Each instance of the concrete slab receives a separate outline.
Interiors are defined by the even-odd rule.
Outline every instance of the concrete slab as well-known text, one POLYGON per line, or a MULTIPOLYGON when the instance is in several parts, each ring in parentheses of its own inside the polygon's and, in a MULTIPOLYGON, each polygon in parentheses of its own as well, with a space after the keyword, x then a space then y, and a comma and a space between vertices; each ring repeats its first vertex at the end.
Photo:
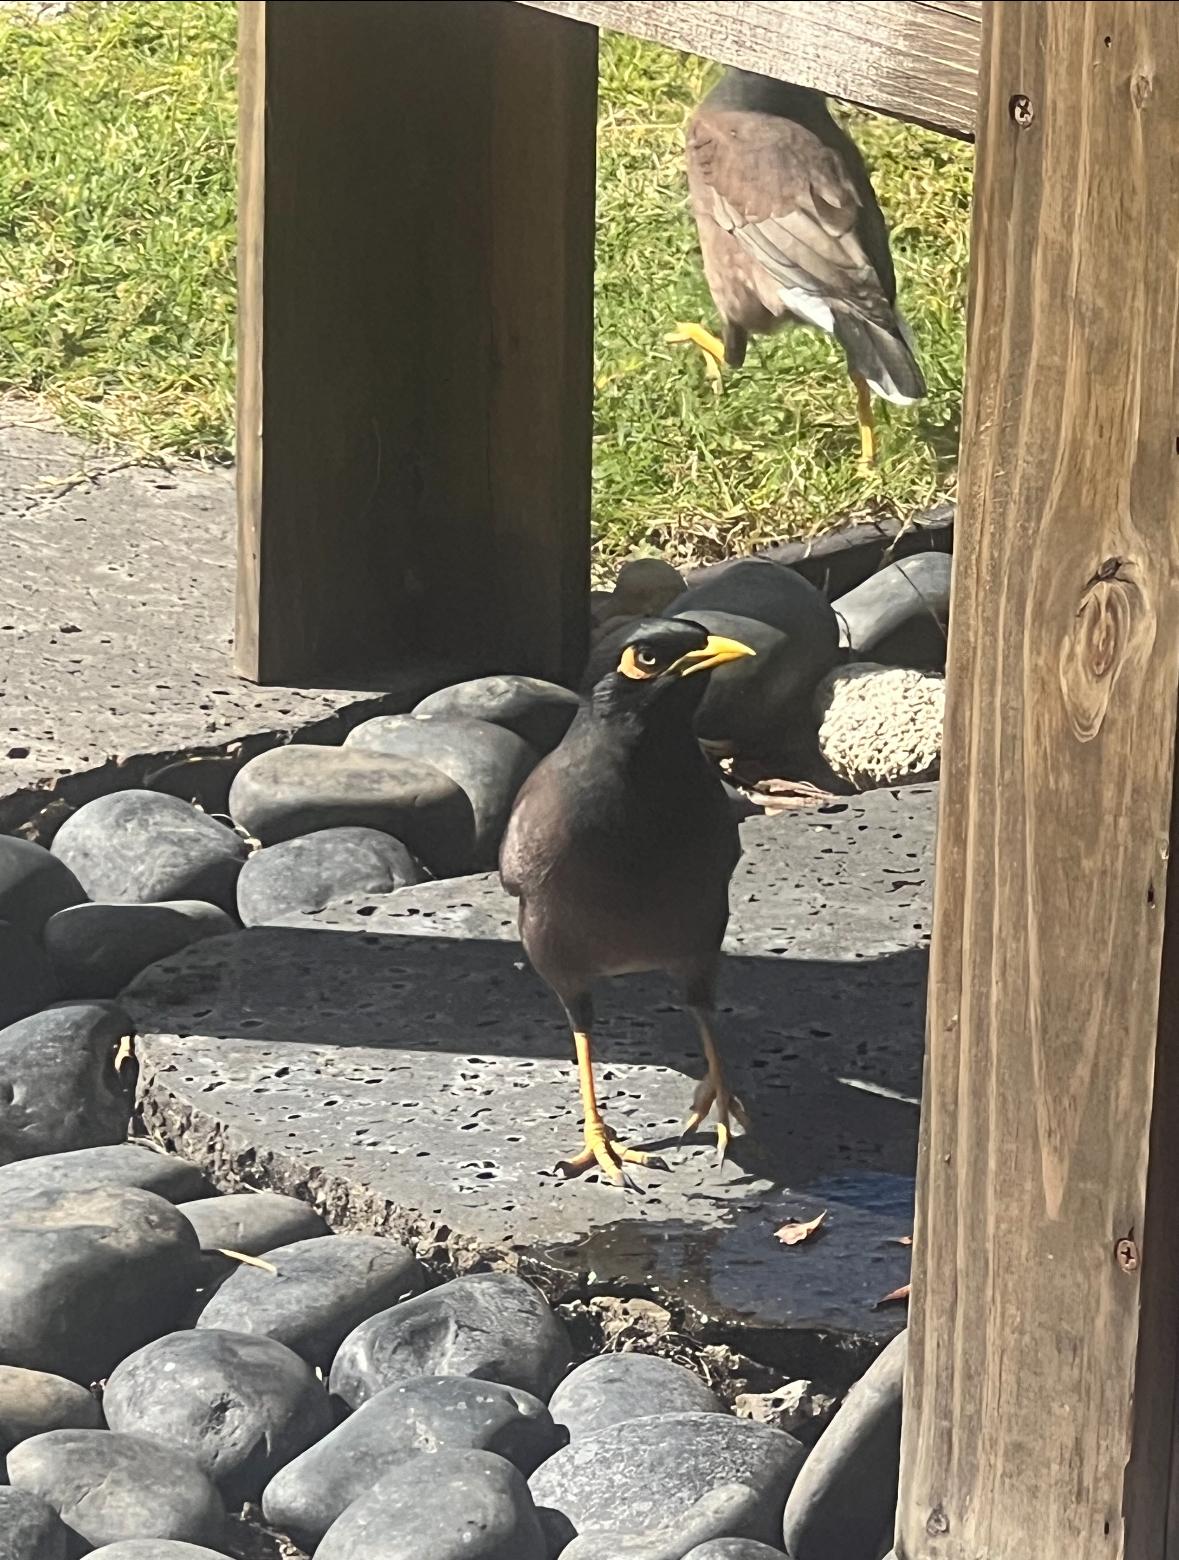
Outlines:
POLYGON ((246 738, 278 740, 328 721, 323 740, 339 742, 347 731, 332 724, 337 712, 360 703, 359 719, 379 708, 406 708, 449 676, 407 667, 406 700, 373 700, 373 693, 399 692, 397 680, 357 689, 262 688, 233 675, 231 665, 236 544, 233 472, 186 462, 168 470, 105 460, 23 404, 0 401, 0 830, 15 830, 65 777, 81 775, 62 791, 75 803, 107 789, 139 783, 139 755, 161 764, 161 755, 217 749, 246 738), (92 778, 106 768, 110 784, 92 778))
POLYGON ((625 1137, 665 1152, 670 1173, 644 1172, 642 1193, 623 1193, 590 1177, 566 1183, 553 1166, 579 1144, 577 1087, 569 1039, 557 1001, 527 966, 516 938, 514 908, 493 877, 454 880, 340 904, 310 916, 200 944, 143 972, 125 996, 139 1025, 144 1118, 159 1137, 208 1167, 223 1185, 263 1184, 309 1196, 337 1226, 389 1230, 446 1251, 457 1265, 508 1251, 556 1288, 635 1289, 683 1307, 698 1335, 741 1336, 787 1365, 823 1337, 882 1339, 902 1326, 904 1313, 872 1306, 907 1278, 912 1189, 922 1059, 936 792, 928 785, 745 822, 722 985, 722 1046, 755 1128, 718 1171, 711 1137, 680 1146, 677 1133, 703 1065, 690 1020, 662 979, 644 976, 604 983, 596 1039, 604 1112, 625 1137), (824 1234, 806 1246, 783 1247, 774 1229, 827 1208, 824 1234))

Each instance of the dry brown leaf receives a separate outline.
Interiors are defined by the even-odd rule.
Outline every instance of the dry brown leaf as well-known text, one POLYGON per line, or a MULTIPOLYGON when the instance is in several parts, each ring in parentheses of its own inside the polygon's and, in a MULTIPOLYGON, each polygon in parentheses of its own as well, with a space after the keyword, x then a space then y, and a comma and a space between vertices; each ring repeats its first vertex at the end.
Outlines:
POLYGON ((753 786, 739 786, 741 793, 749 802, 762 808, 768 813, 776 813, 791 809, 805 808, 836 800, 832 794, 813 788, 804 788, 789 782, 769 782, 753 786))
POLYGON ((800 1222, 789 1222, 780 1227, 774 1234, 784 1245, 793 1246, 808 1241, 816 1232, 825 1220, 827 1211, 825 1210, 811 1220, 800 1222))
POLYGON ((777 806, 810 805, 838 800, 834 795, 808 781, 775 774, 772 769, 755 760, 735 759, 722 762, 732 783, 743 790, 750 800, 764 806, 771 796, 777 806))
POLYGON ((768 777, 753 783, 753 789, 757 790, 769 795, 797 798, 801 801, 824 801, 834 799, 831 794, 814 785, 809 782, 776 777, 768 777))
POLYGON ((910 1296, 910 1284, 906 1283, 880 1299, 874 1304, 873 1309, 880 1309, 891 1304, 907 1304, 910 1296))

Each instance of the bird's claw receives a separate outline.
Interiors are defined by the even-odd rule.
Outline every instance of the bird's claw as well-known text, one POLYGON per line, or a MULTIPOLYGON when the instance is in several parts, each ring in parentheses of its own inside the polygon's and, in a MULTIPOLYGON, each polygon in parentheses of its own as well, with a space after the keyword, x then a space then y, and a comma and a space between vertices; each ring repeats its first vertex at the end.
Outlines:
POLYGON ((728 1148, 730 1137, 730 1132, 726 1121, 722 1119, 717 1123, 717 1150, 715 1162, 715 1167, 719 1169, 723 1166, 728 1148))
POLYGON ((660 1156, 632 1149, 624 1145, 609 1126, 599 1120, 587 1122, 585 1129, 585 1147, 577 1154, 558 1164, 557 1169, 569 1179, 596 1166, 615 1184, 635 1190, 634 1182, 626 1175, 624 1165, 629 1164, 667 1172, 669 1167, 660 1156))
POLYGON ((693 1100, 692 1110, 682 1130, 681 1141, 689 1136, 704 1122, 715 1102, 717 1109, 717 1153, 716 1164, 719 1169, 724 1163, 731 1139, 730 1116, 747 1133, 750 1129, 749 1117, 741 1101, 726 1090, 718 1091, 711 1077, 707 1076, 698 1087, 693 1100))

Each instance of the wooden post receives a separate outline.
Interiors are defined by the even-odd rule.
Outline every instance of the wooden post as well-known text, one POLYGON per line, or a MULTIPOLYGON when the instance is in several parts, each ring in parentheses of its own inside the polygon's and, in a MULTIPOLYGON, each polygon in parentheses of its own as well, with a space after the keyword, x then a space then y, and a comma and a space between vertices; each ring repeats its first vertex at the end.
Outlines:
POLYGON ((588 631, 596 29, 501 1, 246 0, 241 4, 238 672, 262 682, 373 681, 407 659, 436 656, 482 668, 568 678, 579 671, 588 631))
POLYGON ((985 6, 961 510, 958 523, 913 1291, 897 1560, 1175 1560, 1179 1543, 1167 1537, 1179 1308, 1179 1114, 1176 1085, 1179 1037, 1179 885, 1169 867, 1179 668, 1179 4, 1012 0, 985 6))

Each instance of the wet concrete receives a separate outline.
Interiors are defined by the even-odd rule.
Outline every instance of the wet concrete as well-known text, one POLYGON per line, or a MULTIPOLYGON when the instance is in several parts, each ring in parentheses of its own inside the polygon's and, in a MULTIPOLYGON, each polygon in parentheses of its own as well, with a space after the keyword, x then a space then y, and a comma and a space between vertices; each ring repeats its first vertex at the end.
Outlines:
POLYGON ((222 1185, 267 1185, 309 1196, 338 1227, 392 1230, 457 1266, 511 1256, 555 1290, 641 1291, 682 1308, 697 1335, 753 1340, 759 1357, 804 1366, 817 1341, 883 1340, 901 1327, 904 1312, 874 1304, 906 1280, 920 1083, 937 787, 918 787, 745 822, 722 985, 721 1043, 755 1128, 718 1171, 711 1132, 683 1145, 677 1135, 703 1064, 692 1025, 666 981, 648 975, 604 983, 597 1036, 598 1079, 606 1117, 627 1139, 664 1152, 670 1172, 643 1171, 641 1192, 622 1192, 592 1176, 567 1183, 553 1167, 579 1145, 577 1089, 570 1042, 557 1001, 527 966, 516 938, 514 908, 493 877, 468 878, 347 901, 323 911, 197 945, 143 973, 126 996, 138 1023, 144 1119, 159 1137, 207 1166, 222 1185), (773 1238, 777 1226, 828 1210, 820 1237, 789 1249, 773 1238))

